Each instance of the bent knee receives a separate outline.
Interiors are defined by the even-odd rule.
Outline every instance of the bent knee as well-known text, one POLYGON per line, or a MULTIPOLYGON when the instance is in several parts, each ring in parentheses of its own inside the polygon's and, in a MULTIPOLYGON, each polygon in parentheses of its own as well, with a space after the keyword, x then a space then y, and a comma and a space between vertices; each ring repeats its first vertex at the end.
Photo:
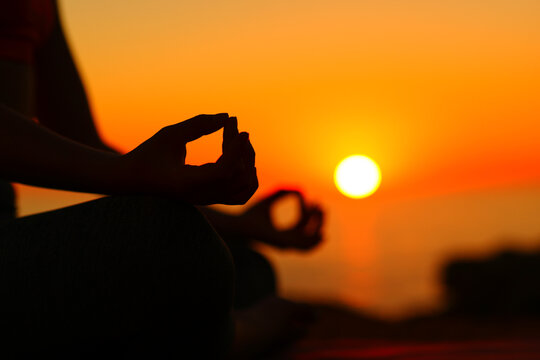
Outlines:
POLYGON ((201 212, 193 205, 178 201, 150 196, 116 196, 96 200, 101 203, 100 208, 108 213, 109 223, 114 223, 113 227, 118 227, 115 233, 124 240, 112 240, 116 243, 121 243, 133 254, 133 259, 128 259, 134 267, 151 272, 147 280, 154 283, 158 292, 164 292, 173 297, 182 297, 183 301, 192 301, 198 303, 202 301, 214 302, 212 306, 220 304, 226 308, 231 306, 234 283, 234 265, 228 248, 201 212))

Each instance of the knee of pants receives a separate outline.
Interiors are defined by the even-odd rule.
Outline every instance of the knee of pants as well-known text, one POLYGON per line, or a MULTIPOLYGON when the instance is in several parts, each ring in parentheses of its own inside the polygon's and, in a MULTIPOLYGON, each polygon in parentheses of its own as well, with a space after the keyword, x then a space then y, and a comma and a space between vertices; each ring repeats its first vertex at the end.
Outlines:
MULTIPOLYGON (((185 339, 186 347, 195 347, 199 353, 205 345, 212 344, 213 351, 222 352, 231 340, 231 323, 230 312, 233 304, 234 282, 234 267, 232 257, 227 246, 202 214, 194 206, 169 200, 149 197, 135 200, 145 209, 145 217, 158 218, 160 224, 157 238, 152 242, 157 255, 154 278, 152 282, 157 285, 154 290, 158 297, 155 302, 159 304, 159 300, 168 299, 159 314, 172 329, 168 334, 175 337, 175 333, 185 339)), ((179 345, 174 337, 173 347, 179 345)))
MULTIPOLYGON (((32 268, 17 277, 16 295, 9 304, 16 305, 37 337, 36 342, 77 342, 89 338, 114 338, 127 334, 142 334, 141 339, 150 338, 153 333, 156 342, 167 333, 176 338, 178 333, 193 333, 193 339, 200 339, 205 327, 211 338, 222 339, 230 321, 229 317, 234 289, 234 267, 227 247, 204 217, 194 206, 170 200, 144 196, 121 196, 104 198, 23 220, 20 225, 34 232, 24 241, 9 242, 16 249, 11 252, 17 256, 19 243, 31 249, 32 268)), ((21 335, 28 333, 25 323, 19 326, 21 335)), ((28 261, 13 268, 19 271, 28 261)))
MULTIPOLYGON (((222 316, 231 310, 234 290, 234 266, 228 248, 203 215, 192 205, 172 200, 146 196, 117 196, 97 200, 81 211, 90 215, 100 212, 100 225, 111 229, 104 240, 92 241, 92 248, 99 260, 98 264, 91 263, 92 269, 99 267, 106 276, 100 286, 97 303, 115 302, 115 306, 106 310, 122 323, 137 327, 137 323, 166 322, 173 326, 174 322, 188 322, 198 317, 201 321, 222 316), (133 317, 134 312, 141 317, 133 317)), ((96 232, 91 238, 99 237, 96 232)), ((88 290, 91 297, 93 290, 88 290)))
POLYGON ((141 223, 137 226, 146 238, 148 248, 156 257, 157 269, 167 273, 171 285, 176 284, 176 291, 169 288, 173 295, 182 293, 183 298, 192 296, 197 304, 208 302, 219 301, 229 305, 233 295, 234 267, 232 257, 226 245, 201 212, 192 205, 172 200, 154 197, 126 197, 122 201, 130 201, 132 207, 137 207, 140 214, 136 220, 141 223))

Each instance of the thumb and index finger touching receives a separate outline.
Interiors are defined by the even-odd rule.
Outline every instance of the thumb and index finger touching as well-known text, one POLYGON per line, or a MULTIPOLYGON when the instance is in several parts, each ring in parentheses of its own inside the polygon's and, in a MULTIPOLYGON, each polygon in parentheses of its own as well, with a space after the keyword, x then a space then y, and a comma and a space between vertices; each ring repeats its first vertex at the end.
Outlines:
POLYGON ((229 117, 228 113, 221 113, 217 114, 206 114, 198 115, 192 118, 168 127, 169 132, 178 142, 187 143, 196 140, 203 136, 211 134, 223 128, 223 144, 222 146, 223 154, 228 154, 230 159, 237 159, 241 157, 246 159, 245 162, 248 167, 254 166, 254 161, 255 153, 249 141, 249 136, 246 132, 238 133, 237 117, 229 117))
MULTIPOLYGON (((173 126, 186 143, 215 132, 222 128, 224 128, 222 149, 224 157, 227 163, 234 162, 241 158, 243 165, 247 168, 254 167, 255 159, 255 152, 249 140, 249 136, 246 132, 239 133, 237 121, 236 117, 231 117, 226 113, 221 113, 212 115, 200 115, 173 126)), ((297 226, 301 227, 306 226, 310 219, 316 218, 316 232, 320 231, 323 220, 323 212, 318 208, 308 208, 301 192, 296 190, 282 189, 272 194, 261 201, 262 205, 269 207, 278 200, 288 195, 292 195, 297 197, 299 201, 301 209, 301 216, 297 226)))
POLYGON ((225 122, 223 130, 223 141, 222 148, 223 152, 226 152, 232 145, 239 134, 238 129, 237 118, 235 117, 229 117, 225 122))
POLYGON ((220 113, 211 115, 205 114, 196 116, 192 118, 172 126, 184 142, 191 142, 203 136, 211 134, 223 128, 223 142, 222 149, 224 153, 229 151, 233 152, 237 152, 240 146, 239 143, 244 145, 250 139, 246 132, 239 133, 238 129, 237 118, 235 117, 231 117, 226 113, 220 113))
POLYGON ((255 152, 249 140, 249 134, 245 132, 239 133, 238 128, 237 117, 231 117, 225 121, 223 136, 222 152, 227 163, 241 161, 242 165, 246 170, 255 166, 255 152))
POLYGON ((170 127, 174 134, 174 138, 185 144, 201 137, 215 132, 223 128, 222 163, 226 168, 241 166, 244 171, 248 171, 255 167, 255 152, 250 142, 248 133, 244 132, 239 133, 237 119, 236 117, 230 117, 226 112, 212 115, 199 115, 170 127))

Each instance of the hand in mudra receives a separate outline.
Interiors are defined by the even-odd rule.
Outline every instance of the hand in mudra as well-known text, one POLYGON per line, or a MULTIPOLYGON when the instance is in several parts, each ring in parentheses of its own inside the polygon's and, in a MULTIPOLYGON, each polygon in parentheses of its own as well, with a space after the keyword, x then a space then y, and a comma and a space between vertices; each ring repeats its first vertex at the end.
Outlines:
POLYGON ((243 204, 248 201, 258 188, 258 182, 255 165, 255 153, 246 132, 239 133, 237 127, 237 119, 224 114, 215 115, 200 115, 177 124, 165 127, 149 139, 124 156, 124 162, 130 170, 134 177, 132 186, 150 194, 156 194, 175 197, 197 205, 222 204, 243 204), (186 144, 199 138, 217 131, 223 127, 223 139, 222 154, 216 162, 195 166, 186 164, 186 144))
POLYGON ((322 240, 322 227, 324 218, 322 210, 319 206, 307 206, 304 198, 299 191, 291 190, 279 190, 256 203, 247 209, 244 213, 240 215, 241 222, 246 228, 246 235, 248 237, 279 248, 284 249, 290 248, 300 250, 310 250, 319 244, 322 240), (273 206, 278 200, 291 195, 297 197, 299 204, 300 212, 298 221, 291 228, 285 229, 278 229, 272 221, 271 214, 271 210, 273 206))

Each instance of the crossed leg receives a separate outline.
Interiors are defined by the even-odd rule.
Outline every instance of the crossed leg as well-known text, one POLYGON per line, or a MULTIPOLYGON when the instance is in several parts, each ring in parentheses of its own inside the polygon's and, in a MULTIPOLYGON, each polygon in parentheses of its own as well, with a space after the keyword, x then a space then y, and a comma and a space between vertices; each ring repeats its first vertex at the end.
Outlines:
POLYGON ((219 358, 225 356, 233 336, 231 314, 234 286, 234 267, 228 248, 202 215, 193 206, 169 200, 138 196, 122 196, 105 198, 58 210, 14 220, 0 227, 0 318, 2 322, 4 350, 19 354, 50 353, 60 358, 131 358, 219 358))

